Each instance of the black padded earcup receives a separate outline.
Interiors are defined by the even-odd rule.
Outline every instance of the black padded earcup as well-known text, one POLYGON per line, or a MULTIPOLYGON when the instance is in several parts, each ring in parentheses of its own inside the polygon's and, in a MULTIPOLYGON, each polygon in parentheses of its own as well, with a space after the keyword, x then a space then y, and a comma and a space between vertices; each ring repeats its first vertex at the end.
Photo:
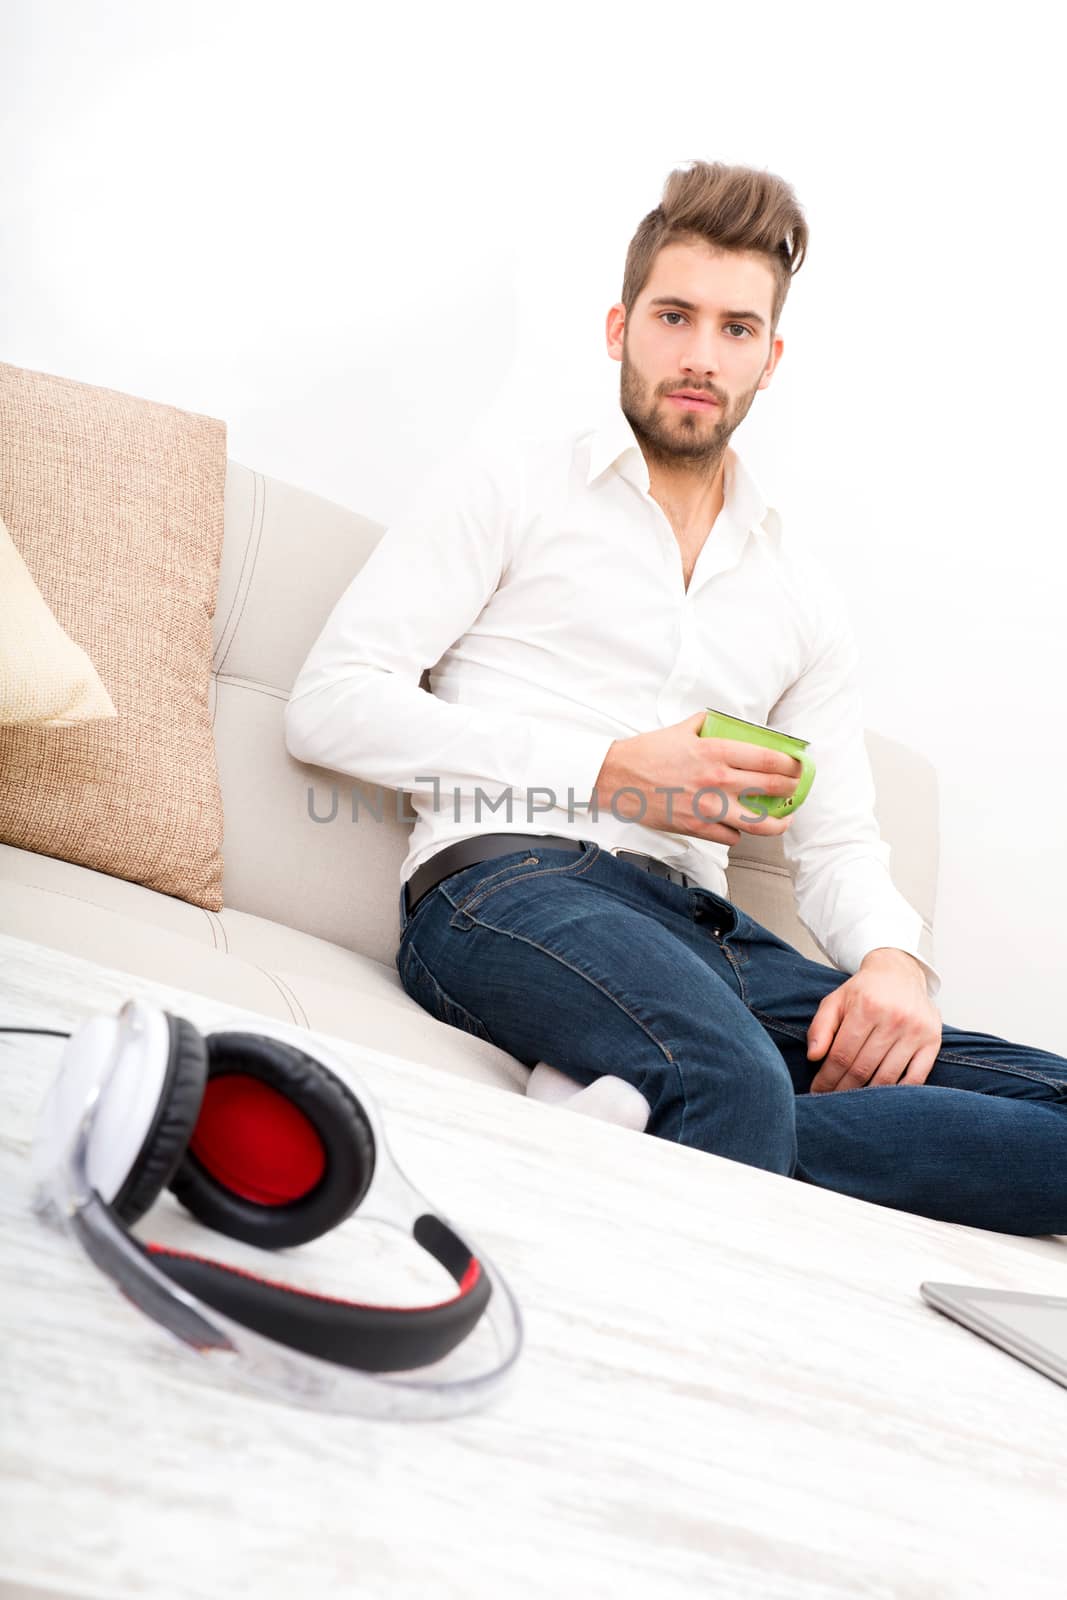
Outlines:
POLYGON ((204 1038, 188 1019, 165 1012, 169 1034, 169 1050, 163 1085, 154 1120, 126 1179, 112 1203, 112 1209, 125 1224, 131 1225, 146 1213, 160 1193, 168 1187, 184 1156, 189 1138, 198 1118, 208 1073, 208 1055, 204 1038))
POLYGON ((262 1034, 225 1032, 206 1036, 208 1078, 197 1124, 169 1188, 186 1208, 206 1224, 228 1235, 271 1250, 305 1243, 328 1231, 355 1210, 370 1185, 375 1165, 375 1141, 367 1115, 350 1089, 321 1063, 295 1046, 262 1034))

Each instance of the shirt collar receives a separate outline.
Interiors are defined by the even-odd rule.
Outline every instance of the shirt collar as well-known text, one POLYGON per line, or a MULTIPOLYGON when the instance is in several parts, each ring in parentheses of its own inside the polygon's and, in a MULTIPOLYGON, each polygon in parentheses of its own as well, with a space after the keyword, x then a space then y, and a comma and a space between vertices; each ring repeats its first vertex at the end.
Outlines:
MULTIPOLYGON (((650 484, 647 464, 630 424, 620 406, 616 405, 604 413, 598 425, 591 430, 586 481, 588 487, 609 467, 615 466, 620 473, 648 495, 650 484)), ((778 549, 781 539, 781 520, 777 512, 767 504, 762 493, 732 445, 726 450, 724 480, 724 507, 738 527, 764 533, 778 549)))

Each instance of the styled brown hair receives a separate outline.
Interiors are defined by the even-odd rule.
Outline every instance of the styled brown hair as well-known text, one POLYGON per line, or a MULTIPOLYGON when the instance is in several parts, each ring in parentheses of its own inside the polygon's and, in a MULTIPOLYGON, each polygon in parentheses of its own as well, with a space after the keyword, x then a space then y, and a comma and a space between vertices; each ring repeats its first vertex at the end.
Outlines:
POLYGON ((650 276, 656 256, 668 244, 699 239, 719 250, 754 251, 763 254, 774 272, 775 284, 770 332, 773 337, 793 274, 798 270, 807 252, 808 227, 794 191, 784 180, 768 172, 747 167, 697 161, 686 168, 676 168, 667 176, 660 204, 643 218, 627 250, 621 298, 628 315, 650 276))

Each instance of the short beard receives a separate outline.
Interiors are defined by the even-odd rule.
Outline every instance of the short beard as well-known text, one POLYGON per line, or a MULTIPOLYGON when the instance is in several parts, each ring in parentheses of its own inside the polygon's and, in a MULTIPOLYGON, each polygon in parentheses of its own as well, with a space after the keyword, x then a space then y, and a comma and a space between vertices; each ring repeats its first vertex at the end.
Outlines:
POLYGON ((698 477, 711 479, 718 470, 732 435, 746 415, 759 388, 758 382, 749 392, 738 397, 730 407, 723 391, 717 388, 710 391, 721 403, 721 413, 715 427, 707 432, 687 434, 685 430, 674 431, 662 423, 657 416, 653 402, 642 403, 646 386, 628 355, 624 341, 620 385, 620 406, 650 463, 668 468, 690 467, 698 477))

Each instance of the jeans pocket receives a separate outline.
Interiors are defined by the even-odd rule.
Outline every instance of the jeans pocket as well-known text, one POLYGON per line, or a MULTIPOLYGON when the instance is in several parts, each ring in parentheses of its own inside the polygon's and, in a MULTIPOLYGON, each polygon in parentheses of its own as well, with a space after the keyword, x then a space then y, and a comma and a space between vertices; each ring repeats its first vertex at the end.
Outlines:
POLYGON ((509 853, 502 857, 491 857, 462 869, 442 880, 439 886, 454 908, 461 910, 476 897, 513 871, 517 865, 532 861, 532 850, 528 847, 509 853))
POLYGON ((398 957, 398 968, 401 982, 407 994, 435 1019, 492 1044, 489 1033, 479 1019, 460 1005, 441 987, 418 955, 410 940, 398 957))
POLYGON ((575 853, 550 847, 534 847, 505 858, 506 863, 495 871, 479 878, 456 900, 446 887, 444 892, 454 909, 449 922, 452 927, 469 927, 469 914, 499 892, 517 882, 549 876, 558 877, 583 873, 591 867, 601 852, 596 842, 583 840, 581 852, 575 853))

